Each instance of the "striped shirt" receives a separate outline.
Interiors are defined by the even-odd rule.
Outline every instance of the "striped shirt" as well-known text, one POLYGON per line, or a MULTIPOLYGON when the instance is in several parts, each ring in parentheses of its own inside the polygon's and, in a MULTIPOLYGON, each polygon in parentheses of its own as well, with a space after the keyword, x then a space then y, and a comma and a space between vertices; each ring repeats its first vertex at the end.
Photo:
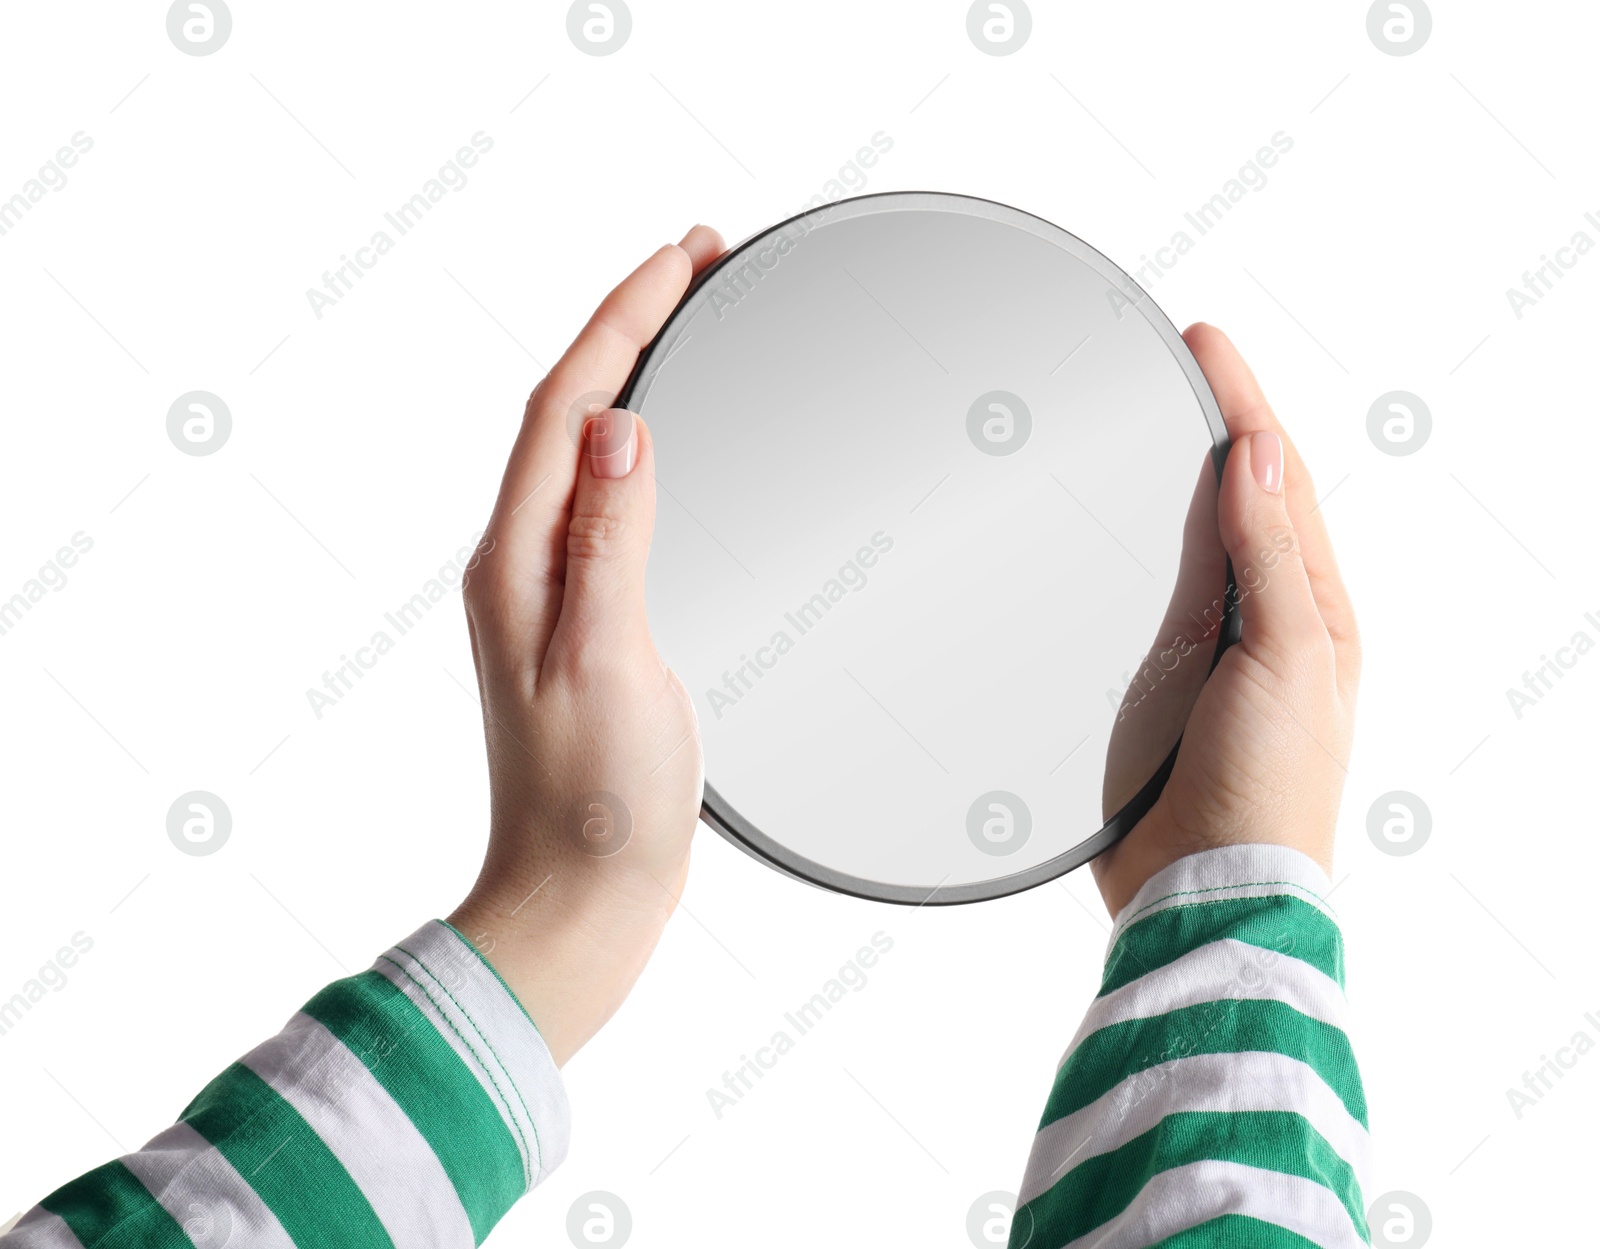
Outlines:
POLYGON ((323 988, 276 1035, 221 1072, 185 1109, 178 1122, 138 1150, 67 1183, 30 1210, 0 1243, 2 1249, 111 1249, 121 1246, 164 1249, 291 1249, 295 1247, 472 1249, 518 1199, 562 1162, 569 1139, 569 1110, 560 1075, 536 1027, 491 967, 455 929, 435 920, 380 956, 371 969, 323 988))
MULTIPOLYGON (((1361 1194, 1368 1154, 1365 1096, 1345 1031, 1341 936, 1326 902, 1328 879, 1310 859, 1281 847, 1241 846, 1190 855, 1154 877, 1116 919, 1100 991, 1059 1067, 1027 1167, 1011 1232, 1011 1249, 1274 1249, 1367 1244, 1361 1194)), ((63 1185, 0 1238, 0 1249, 395 1247, 466 1249, 481 1242, 510 1206, 558 1165, 568 1148, 569 1112, 559 1073, 532 1022, 487 962, 451 927, 435 920, 380 957, 371 970, 324 988, 280 1032, 213 1079, 170 1128, 139 1150, 63 1185)))
POLYGON ((1147 1249, 1354 1247, 1369 1243, 1362 1195, 1369 1155, 1366 1105, 1360 1075, 1344 1029, 1343 950, 1339 927, 1325 899, 1331 882, 1312 859, 1281 846, 1249 845, 1207 851, 1179 860, 1146 883, 1113 925, 1101 988, 1060 1064, 1031 1152, 1012 1225, 1010 1249, 1147 1249))

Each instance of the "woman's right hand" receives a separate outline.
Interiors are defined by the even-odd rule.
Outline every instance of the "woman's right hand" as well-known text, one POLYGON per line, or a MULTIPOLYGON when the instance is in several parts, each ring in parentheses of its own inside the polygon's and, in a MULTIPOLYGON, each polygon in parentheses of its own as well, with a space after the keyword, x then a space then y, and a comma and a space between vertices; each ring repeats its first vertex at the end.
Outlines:
MULTIPOLYGON (((1202 322, 1184 334, 1222 410, 1232 443, 1216 502, 1217 536, 1232 562, 1240 596, 1241 640, 1226 651, 1200 691, 1187 721, 1172 774, 1153 807, 1127 836, 1093 862, 1094 875, 1111 914, 1116 915, 1155 872, 1190 853, 1226 845, 1270 842, 1302 851, 1331 872, 1334 827, 1350 748, 1360 661, 1358 630, 1307 470, 1280 426, 1251 371, 1222 332, 1202 322)), ((1195 646, 1181 663, 1209 664, 1213 647, 1195 646)))

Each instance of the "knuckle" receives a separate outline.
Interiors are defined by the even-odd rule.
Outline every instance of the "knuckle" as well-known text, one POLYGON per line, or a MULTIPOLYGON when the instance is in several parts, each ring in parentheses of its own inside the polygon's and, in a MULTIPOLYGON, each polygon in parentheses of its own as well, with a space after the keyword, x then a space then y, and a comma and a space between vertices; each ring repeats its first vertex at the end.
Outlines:
POLYGON ((1332 645, 1325 633, 1308 622, 1290 621, 1273 630, 1270 636, 1256 640, 1255 652, 1265 673, 1269 674, 1278 691, 1319 691, 1333 688, 1336 668, 1332 645))
POLYGON ((474 577, 462 588, 462 599, 468 617, 480 625, 491 626, 507 614, 506 596, 497 579, 490 577, 474 577))
POLYGON ((569 522, 567 540, 569 561, 583 563, 603 562, 615 558, 622 550, 628 536, 628 526, 620 518, 598 514, 574 515, 569 522))
POLYGON ((1331 658, 1331 642, 1314 613, 1301 609, 1299 604, 1285 603, 1286 610, 1281 611, 1273 617, 1269 628, 1264 630, 1263 644, 1278 656, 1286 670, 1308 670, 1321 667, 1324 646, 1331 658))
POLYGON ((504 572, 500 561, 485 561, 471 564, 464 572, 461 584, 461 592, 463 599, 468 605, 483 604, 502 597, 504 584, 504 572))
POLYGON ((1244 561, 1243 557, 1250 545, 1250 534, 1244 523, 1238 518, 1230 516, 1219 516, 1219 538, 1237 570, 1244 561))
POLYGON ((496 540, 486 535, 477 545, 462 571, 460 587, 464 598, 470 601, 483 596, 485 584, 492 584, 498 574, 499 561, 489 561, 488 557, 493 553, 496 547, 496 540))
POLYGON ((486 597, 493 575, 486 569, 469 567, 464 574, 461 584, 461 593, 463 600, 470 606, 480 602, 486 597))
POLYGON ((1343 640, 1342 644, 1344 651, 1347 669, 1351 677, 1358 679, 1363 666, 1363 647, 1360 633, 1352 621, 1350 630, 1343 640))
POLYGON ((1298 554, 1298 541, 1291 521, 1280 497, 1255 497, 1237 508, 1225 507, 1219 511, 1219 538, 1238 564, 1243 561, 1272 564, 1290 554, 1298 554))
POLYGON ((520 586, 509 568, 494 560, 472 570, 461 586, 461 598, 468 618, 478 627, 494 632, 526 610, 529 594, 526 584, 520 586))
POLYGON ((1260 593, 1287 575, 1304 574, 1298 545, 1294 542, 1292 531, 1269 529, 1265 534, 1245 537, 1237 544, 1234 565, 1235 581, 1242 592, 1260 593))

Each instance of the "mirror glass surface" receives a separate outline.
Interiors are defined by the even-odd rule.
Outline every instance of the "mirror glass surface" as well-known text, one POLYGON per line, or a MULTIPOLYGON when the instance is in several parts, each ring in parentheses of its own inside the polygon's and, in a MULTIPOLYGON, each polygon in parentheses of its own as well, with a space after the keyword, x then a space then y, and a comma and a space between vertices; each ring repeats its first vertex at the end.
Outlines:
POLYGON ((913 193, 863 197, 818 209, 739 245, 698 283, 648 350, 618 403, 645 416, 656 445, 657 522, 647 584, 651 624, 660 652, 691 692, 704 741, 707 819, 759 858, 814 883, 881 900, 937 904, 1000 896, 1074 868, 1142 813, 1231 620, 1225 606, 1227 569, 1215 536, 1216 464, 1225 433, 1213 399, 1178 333, 1134 282, 1082 241, 1030 214, 968 197, 913 193))

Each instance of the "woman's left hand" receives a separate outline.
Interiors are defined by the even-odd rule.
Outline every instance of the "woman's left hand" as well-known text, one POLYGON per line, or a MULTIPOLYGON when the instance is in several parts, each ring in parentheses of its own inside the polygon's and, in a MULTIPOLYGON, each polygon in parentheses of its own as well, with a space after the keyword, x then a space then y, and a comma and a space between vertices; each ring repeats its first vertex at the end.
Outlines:
POLYGON ((586 1042, 619 1006, 649 958, 683 886, 704 783, 702 759, 691 698, 655 650, 646 616, 643 584, 656 503, 652 441, 643 419, 609 405, 697 272, 723 252, 721 237, 698 225, 678 245, 661 248, 612 291, 531 397, 464 597, 484 716, 491 787, 491 836, 483 868, 469 897, 449 918, 497 968, 534 1019, 559 1065, 586 1042))

